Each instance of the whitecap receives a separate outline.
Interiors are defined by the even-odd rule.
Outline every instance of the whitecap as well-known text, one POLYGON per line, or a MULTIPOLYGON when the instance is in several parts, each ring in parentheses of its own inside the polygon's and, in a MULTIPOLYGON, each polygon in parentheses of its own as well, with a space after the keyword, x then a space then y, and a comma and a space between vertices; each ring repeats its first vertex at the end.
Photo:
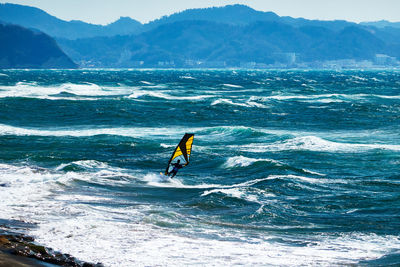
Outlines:
POLYGON ((179 136, 184 132, 196 132, 202 130, 202 128, 188 128, 182 129, 178 127, 163 127, 159 128, 143 127, 121 128, 71 128, 25 128, 12 126, 8 125, 0 124, 0 135, 34 136, 66 136, 81 137, 101 135, 111 135, 131 137, 147 137, 156 135, 179 136))
POLYGON ((272 159, 262 158, 260 159, 250 158, 242 156, 234 156, 236 157, 231 157, 227 159, 223 166, 225 168, 244 167, 250 166, 251 165, 256 162, 268 162, 273 163, 277 165, 281 165, 281 163, 272 159))
MULTIPOLYGON (((261 204, 261 203, 258 198, 258 196, 242 190, 241 188, 231 188, 229 189, 215 189, 207 191, 206 191, 200 196, 207 196, 211 194, 220 193, 228 196, 233 198, 242 199, 251 202, 253 202, 261 204)), ((263 194, 263 197, 267 195, 272 197, 276 195, 270 194, 263 194)))
POLYGON ((242 103, 236 103, 232 101, 229 99, 218 99, 214 101, 211 104, 212 106, 222 104, 226 104, 235 106, 250 107, 252 107, 248 104, 242 103))
POLYGON ((56 100, 58 99, 85 100, 91 100, 87 97, 112 96, 125 95, 130 93, 133 89, 126 87, 101 87, 93 83, 73 84, 75 83, 66 83, 58 85, 49 85, 45 86, 34 83, 19 82, 13 86, 0 86, 0 98, 11 97, 19 97, 32 98, 56 100), (68 93, 68 96, 64 95, 68 93), (80 98, 84 96, 85 98, 80 98))
POLYGON ((241 146, 241 151, 254 152, 281 151, 290 150, 304 150, 322 152, 340 152, 347 153, 360 152, 377 149, 400 151, 400 145, 378 144, 370 144, 348 143, 343 143, 326 140, 315 136, 303 136, 301 137, 297 137, 283 141, 275 142, 275 143, 266 145, 254 144, 245 145, 241 146))
POLYGON ((139 81, 142 83, 148 85, 155 85, 153 83, 146 81, 139 81))
POLYGON ((186 96, 176 96, 170 95, 160 92, 142 90, 140 91, 135 91, 127 97, 129 98, 136 99, 141 98, 145 96, 149 96, 151 97, 169 100, 202 100, 208 98, 215 97, 212 95, 206 95, 186 96))
POLYGON ((197 79, 189 75, 184 75, 186 76, 181 76, 178 78, 185 79, 187 79, 193 80, 197 79))
POLYGON ((223 86, 233 88, 243 88, 243 86, 232 84, 223 84, 223 86))

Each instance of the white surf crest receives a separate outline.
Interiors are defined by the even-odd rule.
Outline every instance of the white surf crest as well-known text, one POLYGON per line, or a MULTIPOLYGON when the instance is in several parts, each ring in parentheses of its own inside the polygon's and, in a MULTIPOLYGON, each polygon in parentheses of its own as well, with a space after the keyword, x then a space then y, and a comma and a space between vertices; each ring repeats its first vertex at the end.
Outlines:
POLYGON ((232 84, 223 84, 223 86, 233 88, 243 88, 243 86, 232 84))
POLYGON ((313 136, 303 136, 301 137, 297 137, 295 138, 277 142, 272 144, 266 145, 255 144, 245 145, 241 147, 242 151, 253 152, 281 151, 290 150, 302 150, 322 152, 338 152, 347 153, 360 152, 377 149, 400 151, 400 145, 378 144, 370 144, 348 143, 335 142, 323 139, 319 137, 313 136))
POLYGON ((52 85, 39 85, 36 83, 17 82, 14 86, 0 86, 0 98, 9 97, 20 97, 44 99, 56 100, 58 99, 81 100, 96 100, 96 98, 89 98, 91 97, 110 96, 125 95, 130 93, 131 89, 128 87, 102 87, 93 83, 84 83, 80 84, 68 83, 52 85), (71 94, 66 96, 65 94, 71 94))
POLYGON ((235 106, 250 107, 251 107, 250 105, 245 103, 241 103, 233 102, 232 100, 223 98, 224 99, 218 99, 212 102, 211 104, 212 106, 222 104, 226 104, 235 106))
MULTIPOLYGON (((251 193, 246 190, 243 188, 231 188, 227 189, 215 189, 207 191, 206 191, 200 196, 209 196, 207 195, 218 193, 226 195, 233 198, 244 200, 250 202, 258 203, 258 204, 262 205, 261 200, 260 202, 259 197, 257 194, 251 193)), ((258 192, 264 197, 268 196, 271 197, 276 196, 270 193, 260 192, 258 192)))
POLYGON ((198 100, 203 100, 209 98, 214 97, 214 95, 206 95, 186 96, 177 96, 171 95, 161 92, 145 90, 137 90, 139 91, 135 91, 126 98, 136 99, 140 99, 146 96, 168 100, 187 100, 191 101, 198 100))
POLYGON ((174 136, 179 137, 182 132, 196 132, 200 131, 206 128, 190 128, 184 129, 177 127, 163 127, 159 128, 145 127, 119 128, 77 128, 73 129, 69 128, 26 128, 18 127, 2 124, 0 124, 0 135, 34 136, 64 136, 81 137, 101 135, 111 135, 131 137, 140 138, 152 136, 157 135, 165 135, 169 137, 174 136))
POLYGON ((227 159, 223 166, 225 168, 245 167, 249 166, 257 162, 269 162, 277 165, 281 165, 281 163, 272 159, 262 158, 260 159, 250 158, 242 156, 234 156, 236 157, 231 157, 227 159))

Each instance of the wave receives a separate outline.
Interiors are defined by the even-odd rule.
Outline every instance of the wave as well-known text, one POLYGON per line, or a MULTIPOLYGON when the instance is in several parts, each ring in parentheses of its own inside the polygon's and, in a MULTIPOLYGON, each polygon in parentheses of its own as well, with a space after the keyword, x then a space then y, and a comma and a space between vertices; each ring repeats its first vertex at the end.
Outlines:
POLYGON ((164 99, 169 100, 201 100, 214 97, 213 95, 206 95, 186 96, 176 96, 170 95, 160 92, 141 90, 140 91, 136 91, 129 95, 127 98, 136 99, 143 98, 144 96, 148 96, 156 98, 164 99))
POLYGON ((181 76, 178 78, 184 79, 195 80, 197 79, 189 75, 184 75, 186 76, 181 76))
POLYGON ((142 83, 148 85, 155 85, 153 83, 146 81, 139 81, 142 83))
POLYGON ((275 197, 275 195, 271 193, 266 193, 260 190, 259 190, 258 194, 250 193, 242 188, 230 188, 228 189, 215 189, 207 191, 206 191, 200 196, 204 197, 213 194, 221 194, 234 198, 250 202, 259 203, 257 204, 263 205, 262 201, 259 199, 262 197, 275 197))
POLYGON ((210 139, 220 138, 221 136, 246 137, 254 137, 263 136, 270 133, 274 133, 274 131, 273 130, 269 131, 266 130, 249 127, 243 126, 218 126, 214 127, 209 127, 199 128, 197 132, 199 134, 203 135, 205 139, 212 138, 210 139))
POLYGON ((82 160, 80 161, 76 161, 69 163, 62 164, 55 168, 57 169, 54 169, 58 171, 61 170, 68 170, 72 167, 73 168, 79 167, 77 168, 84 170, 103 169, 109 169, 111 168, 107 163, 101 162, 94 160, 82 160))
POLYGON ((260 162, 266 162, 273 163, 273 164, 281 166, 281 163, 272 159, 258 159, 250 158, 242 156, 234 156, 236 157, 231 157, 227 159, 228 160, 224 163, 223 167, 228 168, 242 167, 246 167, 252 165, 253 163, 260 162))
MULTIPOLYGON (((191 185, 185 184, 178 178, 171 179, 162 174, 148 173, 138 178, 135 178, 145 182, 148 186, 164 188, 194 189, 200 190, 211 189, 211 191, 205 191, 201 196, 205 196, 213 192, 223 192, 227 189, 250 188, 254 189, 253 186, 266 181, 279 179, 286 180, 298 180, 313 184, 326 183, 326 180, 322 180, 318 178, 313 178, 304 176, 292 175, 270 175, 267 177, 255 179, 247 181, 240 183, 228 185, 220 184, 195 184, 191 185)), ((229 190, 226 192, 230 192, 229 190)))
POLYGON ((233 102, 232 100, 225 98, 219 98, 221 99, 214 100, 211 104, 211 106, 220 105, 228 105, 245 107, 252 108, 250 107, 263 108, 269 108, 269 107, 263 104, 257 102, 251 99, 247 100, 243 102, 233 102))
MULTIPOLYGON (((101 262, 107 266, 163 266, 172 264, 179 266, 192 266, 200 265, 221 266, 226 265, 227 259, 235 265, 254 266, 320 266, 353 265, 362 260, 376 259, 400 249, 399 237, 395 235, 379 236, 375 234, 348 233, 323 234, 318 237, 308 236, 284 236, 271 233, 262 238, 253 233, 251 238, 245 237, 243 233, 236 230, 227 231, 225 227, 220 227, 226 231, 208 230, 214 234, 212 239, 198 233, 203 229, 197 229, 189 234, 183 234, 142 223, 133 223, 130 219, 112 220, 100 212, 91 211, 76 217, 62 215, 63 220, 51 220, 41 223, 39 227, 31 231, 40 243, 76 256, 84 261, 101 262), (104 253, 104 249, 113 248, 114 253, 104 253), (181 255, 184 250, 186 255, 181 255)), ((143 218, 142 214, 135 214, 132 210, 115 211, 124 212, 134 218, 143 218)))
POLYGON ((226 104, 235 106, 250 107, 251 107, 250 105, 243 103, 236 103, 229 99, 218 99, 214 101, 211 104, 212 106, 220 104, 226 104))
POLYGON ((110 135, 140 138, 144 138, 154 136, 165 136, 169 138, 167 139, 180 137, 185 132, 193 132, 207 139, 208 138, 214 139, 221 136, 261 136, 267 134, 283 134, 287 133, 286 131, 272 130, 265 130, 242 126, 230 126, 208 127, 183 127, 179 126, 161 127, 122 127, 100 128, 93 126, 93 128, 73 127, 66 128, 64 127, 37 128, 17 127, 4 124, 0 124, 0 135, 33 136, 64 136, 81 137, 101 135, 110 135))
POLYGON ((106 163, 93 160, 82 160, 61 164, 54 168, 45 168, 32 165, 23 165, 19 166, 6 164, 0 164, 0 183, 4 183, 11 186, 15 186, 19 187, 33 185, 31 184, 52 183, 60 183, 64 184, 75 180, 104 182, 108 184, 111 182, 106 178, 115 177, 115 178, 120 177, 125 179, 113 179, 113 183, 125 182, 127 178, 136 178, 128 171, 130 170, 110 166, 106 163))
POLYGON ((330 141, 314 136, 305 136, 301 137, 298 137, 283 141, 276 142, 272 144, 267 145, 253 144, 240 146, 242 151, 259 153, 271 151, 301 150, 309 151, 324 152, 338 152, 347 153, 360 152, 378 149, 383 150, 387 150, 400 151, 400 145, 376 144, 343 143, 330 141))
POLYGON ((323 174, 309 170, 305 169, 298 169, 290 166, 286 164, 272 159, 264 158, 250 158, 242 156, 234 156, 236 157, 231 157, 227 159, 227 161, 221 166, 224 168, 230 168, 247 167, 253 165, 254 163, 261 162, 265 162, 274 164, 276 166, 281 167, 285 167, 289 169, 297 170, 303 173, 306 173, 319 176, 325 176, 325 174, 323 174))
POLYGON ((94 128, 90 129, 84 128, 67 129, 63 128, 47 128, 43 129, 39 128, 27 128, 17 127, 1 124, 0 125, 0 135, 32 136, 55 136, 60 137, 60 136, 83 137, 101 135, 111 135, 128 137, 141 138, 157 135, 174 136, 180 136, 184 132, 196 132, 202 129, 191 128, 185 129, 175 127, 155 128, 147 127, 117 128, 94 128))
POLYGON ((291 100, 304 102, 319 103, 349 102, 364 100, 368 100, 372 98, 391 99, 400 99, 400 95, 388 95, 366 94, 321 94, 317 95, 276 95, 260 97, 261 96, 254 96, 250 97, 250 101, 255 101, 268 102, 272 100, 283 101, 291 101, 291 100))
POLYGON ((244 87, 240 85, 230 84, 223 84, 223 86, 231 88, 242 88, 244 87))
POLYGON ((75 83, 66 83, 58 85, 53 85, 45 86, 34 83, 19 82, 12 86, 0 86, 0 98, 13 97, 33 98, 54 100, 58 99, 81 100, 93 100, 88 97, 113 96, 126 95, 132 92, 132 88, 126 87, 102 87, 93 83, 73 84, 75 83))

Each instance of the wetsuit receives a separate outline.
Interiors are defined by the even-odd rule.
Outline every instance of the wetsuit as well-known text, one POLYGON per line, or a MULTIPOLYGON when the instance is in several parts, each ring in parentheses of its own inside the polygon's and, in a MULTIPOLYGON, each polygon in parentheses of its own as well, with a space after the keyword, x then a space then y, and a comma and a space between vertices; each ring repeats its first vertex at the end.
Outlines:
POLYGON ((174 166, 173 170, 169 173, 167 174, 170 175, 172 174, 171 178, 173 178, 177 173, 179 169, 183 168, 183 165, 179 163, 178 163, 171 164, 174 166))

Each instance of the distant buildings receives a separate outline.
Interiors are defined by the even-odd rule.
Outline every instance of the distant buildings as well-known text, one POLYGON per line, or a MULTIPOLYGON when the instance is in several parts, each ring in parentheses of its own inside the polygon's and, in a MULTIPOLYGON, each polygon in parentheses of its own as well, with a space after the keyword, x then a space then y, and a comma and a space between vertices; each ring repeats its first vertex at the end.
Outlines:
POLYGON ((376 54, 375 59, 375 64, 379 66, 394 66, 399 65, 399 61, 394 57, 389 56, 384 54, 376 54))
MULTIPOLYGON (((143 60, 132 61, 132 60, 125 61, 124 66, 131 68, 221 68, 219 69, 228 68, 259 69, 288 69, 292 68, 303 69, 331 69, 335 70, 350 69, 361 69, 384 68, 400 68, 400 62, 397 58, 382 54, 376 54, 373 60, 340 59, 336 60, 317 61, 303 62, 298 54, 294 53, 278 53, 273 55, 275 62, 273 63, 268 63, 252 61, 249 62, 245 61, 233 64, 226 61, 222 61, 187 59, 183 61, 177 60, 173 60, 159 61, 155 63, 149 63, 143 60)), ((82 67, 100 67, 102 62, 91 61, 82 61, 78 63, 82 67)))

